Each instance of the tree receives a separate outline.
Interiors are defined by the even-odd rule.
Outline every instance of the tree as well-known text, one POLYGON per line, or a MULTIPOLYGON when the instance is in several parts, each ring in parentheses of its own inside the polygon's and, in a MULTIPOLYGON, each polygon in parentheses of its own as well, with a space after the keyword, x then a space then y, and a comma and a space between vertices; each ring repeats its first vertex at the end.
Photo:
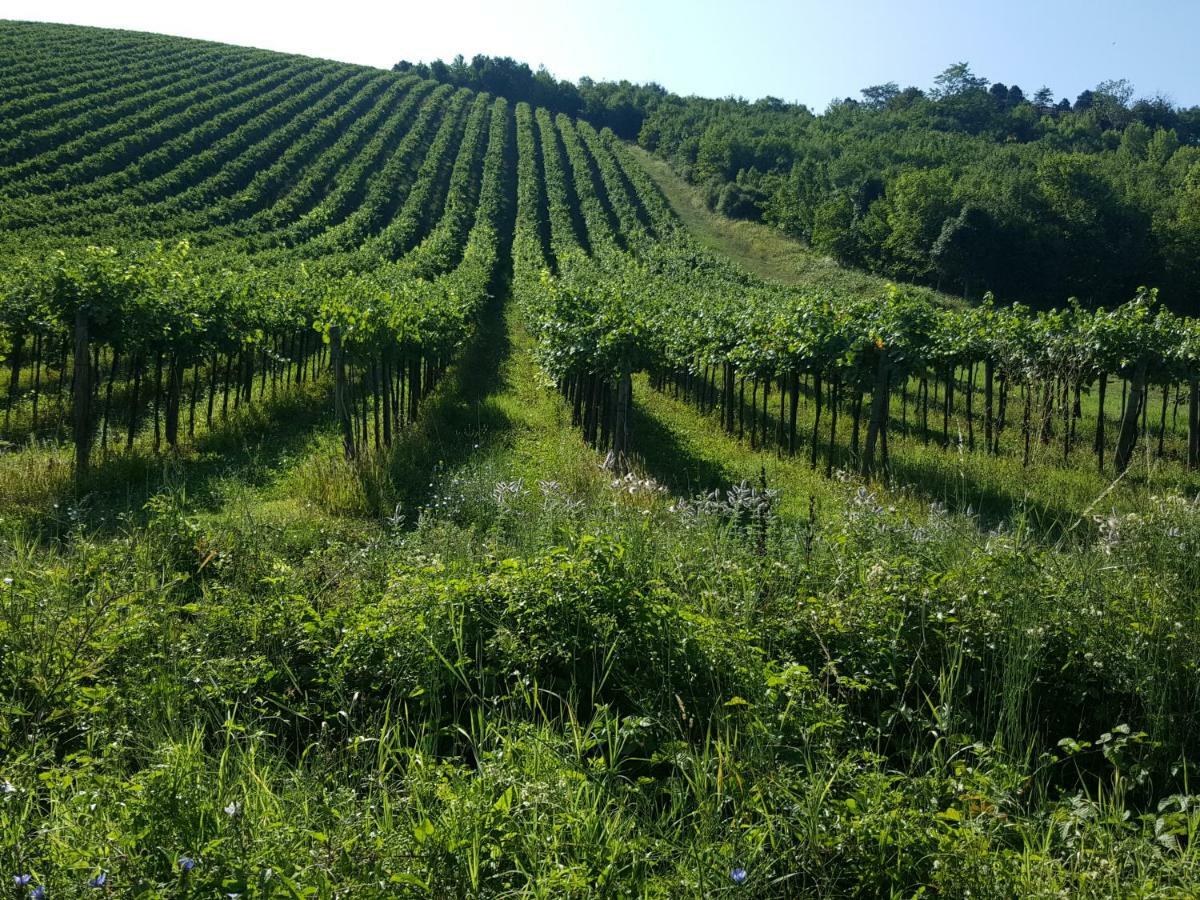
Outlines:
POLYGON ((855 205, 851 197, 844 193, 838 193, 819 205, 814 212, 812 239, 813 246, 830 253, 839 263, 857 265, 862 263, 859 231, 857 227, 855 205))
POLYGON ((953 200, 954 177, 948 168, 939 167, 925 170, 912 170, 902 173, 888 185, 886 198, 874 206, 885 205, 888 233, 882 241, 886 267, 900 277, 923 281, 933 273, 933 265, 930 255, 946 218, 957 210, 953 200))
POLYGON ((1133 96, 1133 86, 1125 79, 1103 81, 1096 86, 1092 93, 1092 107, 1100 117, 1102 127, 1123 127, 1131 119, 1129 107, 1133 96))
POLYGON ((1038 163, 1038 189, 1045 206, 1046 247, 1053 253, 1053 277, 1062 291, 1092 302, 1107 302, 1117 300, 1136 287, 1140 275, 1151 262, 1149 216, 1124 196, 1095 156, 1063 153, 1047 156, 1038 163))
POLYGON ((1180 117, 1168 99, 1160 96, 1149 98, 1143 98, 1134 103, 1131 110, 1134 119, 1154 128, 1173 129, 1177 127, 1180 117))
POLYGON ((888 82, 883 84, 870 86, 861 90, 864 105, 872 109, 881 109, 886 107, 892 100, 900 95, 900 88, 896 82, 888 82))
MULTIPOLYGON (((1164 291, 1169 290, 1182 297, 1186 297, 1189 289, 1200 283, 1200 165, 1195 173, 1176 193, 1174 213, 1166 223, 1165 248, 1165 264, 1167 280, 1164 291)), ((1191 307, 1187 312, 1193 315, 1200 313, 1200 308, 1193 293, 1191 307)))
POLYGON ((1179 148, 1180 142, 1177 133, 1173 130, 1158 128, 1151 139, 1147 151, 1148 159, 1159 166, 1164 166, 1179 148))
POLYGON ((904 89, 894 98, 888 104, 890 109, 902 110, 911 108, 915 106, 921 101, 926 99, 926 95, 921 89, 914 86, 909 86, 904 89))
POLYGON ((754 107, 759 110, 774 112, 781 112, 786 110, 787 104, 780 98, 768 95, 755 101, 754 107))
POLYGON ((930 93, 936 99, 942 99, 959 95, 972 91, 981 91, 987 88, 988 80, 974 75, 968 63, 964 61, 956 63, 948 67, 934 79, 936 87, 930 93))
POLYGON ((1128 107, 1133 97, 1134 91, 1133 85, 1126 79, 1104 80, 1093 89, 1095 94, 1117 103, 1123 107, 1128 107))
POLYGON ((964 297, 971 297, 971 282, 988 281, 992 275, 992 259, 997 243, 994 224, 987 211, 975 204, 966 204, 957 216, 947 218, 932 249, 931 258, 940 275, 963 286, 964 297))
POLYGON ((1034 95, 1033 101, 1035 105, 1041 108, 1050 108, 1054 103, 1054 95, 1052 90, 1047 86, 1043 85, 1034 95))
POLYGON ((758 220, 761 216, 760 204, 762 199, 757 193, 735 182, 728 182, 720 190, 716 205, 716 211, 730 218, 741 219, 758 220))

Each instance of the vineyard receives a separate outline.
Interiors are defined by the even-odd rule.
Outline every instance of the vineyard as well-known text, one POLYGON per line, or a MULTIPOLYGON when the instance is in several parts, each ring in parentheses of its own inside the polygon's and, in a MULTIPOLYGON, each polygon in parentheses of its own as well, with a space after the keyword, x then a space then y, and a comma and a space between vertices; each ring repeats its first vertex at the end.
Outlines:
POLYGON ((1185 896, 1200 883, 1200 801, 1192 785, 1200 735, 1200 321, 1173 313, 1150 284, 1117 308, 1032 309, 999 296, 973 306, 927 289, 873 279, 787 283, 756 277, 689 231, 660 180, 614 132, 544 108, 403 73, 137 32, 0 22, 0 861, 19 896, 393 896, 910 896, 1185 896))

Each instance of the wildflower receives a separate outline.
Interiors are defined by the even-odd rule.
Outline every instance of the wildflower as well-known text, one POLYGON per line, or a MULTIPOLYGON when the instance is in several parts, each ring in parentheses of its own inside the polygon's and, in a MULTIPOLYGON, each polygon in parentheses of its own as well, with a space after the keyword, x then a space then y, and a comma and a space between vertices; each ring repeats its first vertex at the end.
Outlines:
POLYGON ((237 817, 241 813, 242 807, 241 803, 235 801, 225 806, 223 811, 231 818, 237 817))
POLYGON ((107 873, 102 871, 99 874, 88 881, 88 886, 94 888, 102 888, 105 886, 107 879, 107 873))
POLYGON ((747 877, 747 870, 743 867, 736 867, 731 870, 730 876, 734 883, 739 884, 744 883, 747 877))
POLYGON ((2 580, 5 586, 11 586, 13 583, 13 577, 6 577, 2 580))
POLYGON ((45 900, 47 893, 45 887, 42 885, 38 885, 33 888, 30 893, 30 900, 45 900))
POLYGON ((179 869, 184 873, 188 873, 194 868, 196 863, 194 859, 186 856, 179 858, 178 863, 179 869))
POLYGON ((17 793, 17 788, 12 783, 6 779, 0 785, 0 794, 9 795, 17 793))
POLYGON ((501 481, 497 483, 492 493, 493 498, 497 504, 503 507, 508 507, 512 501, 519 499, 526 493, 523 483, 519 478, 510 482, 501 481))
POLYGON ((19 888, 29 884, 32 879, 31 874, 19 874, 13 876, 14 886, 19 888))

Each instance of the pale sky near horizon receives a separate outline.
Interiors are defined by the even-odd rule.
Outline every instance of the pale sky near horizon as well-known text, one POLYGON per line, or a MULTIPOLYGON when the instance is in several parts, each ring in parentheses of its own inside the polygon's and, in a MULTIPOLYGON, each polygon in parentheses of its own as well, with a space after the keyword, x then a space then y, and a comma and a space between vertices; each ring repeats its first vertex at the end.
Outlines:
POLYGON ((419 61, 487 53, 544 65, 558 77, 657 81, 673 92, 706 96, 776 96, 821 110, 835 97, 856 96, 861 87, 888 81, 926 88, 940 70, 961 59, 970 62, 976 74, 1034 91, 1044 84, 1068 99, 1106 79, 1128 78, 1139 96, 1164 95, 1179 105, 1200 105, 1200 2, 1145 0, 1138 4, 1113 0, 1012 0, 988 3, 943 0, 810 2, 806 0, 745 0, 736 4, 696 0, 592 0, 526 0, 504 3, 475 0, 383 4, 349 0, 335 3, 213 0, 203 3, 54 0, 0 0, 0 18, 60 22, 161 32, 386 67, 401 59, 419 61))

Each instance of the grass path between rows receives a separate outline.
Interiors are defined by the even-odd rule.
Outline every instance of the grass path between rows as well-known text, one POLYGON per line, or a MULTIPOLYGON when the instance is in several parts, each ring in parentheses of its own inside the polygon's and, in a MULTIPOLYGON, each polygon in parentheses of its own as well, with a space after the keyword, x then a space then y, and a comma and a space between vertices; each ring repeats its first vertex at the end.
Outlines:
POLYGON ((532 341, 520 323, 518 311, 511 300, 501 308, 491 308, 474 350, 457 365, 457 384, 438 399, 436 408, 424 410, 426 428, 440 464, 453 457, 459 464, 494 471, 498 478, 524 481, 555 480, 576 493, 589 493, 607 483, 596 453, 586 445, 578 431, 572 427, 569 409, 539 368, 531 353, 532 341))
POLYGON ((599 458, 571 425, 569 410, 541 373, 530 351, 531 342, 521 326, 515 304, 496 301, 484 313, 476 336, 423 405, 418 421, 401 433, 390 453, 350 464, 340 457, 340 440, 331 424, 315 434, 307 452, 258 496, 262 502, 277 506, 281 515, 325 515, 376 518, 399 514, 412 524, 424 509, 434 507, 454 480, 468 478, 494 483, 520 481, 526 489, 535 489, 538 481, 555 481, 574 496, 593 496, 607 489, 607 477, 599 465, 599 458))
MULTIPOLYGON (((715 418, 703 415, 695 407, 652 389, 644 375, 634 384, 636 445, 639 465, 678 495, 686 496, 747 481, 755 484, 765 477, 768 486, 783 491, 781 511, 784 515, 808 515, 810 499, 823 506, 845 494, 841 486, 825 478, 823 459, 814 471, 802 455, 795 458, 780 457, 774 450, 753 451, 746 442, 723 433, 715 418)), ((847 269, 775 229, 756 222, 730 220, 705 208, 701 190, 683 180, 664 160, 633 145, 631 151, 654 180, 692 236, 709 251, 727 257, 758 277, 802 288, 830 288, 857 293, 877 293, 887 282, 875 276, 847 269)), ((893 496, 890 501, 919 513, 924 503, 912 497, 893 496)))

